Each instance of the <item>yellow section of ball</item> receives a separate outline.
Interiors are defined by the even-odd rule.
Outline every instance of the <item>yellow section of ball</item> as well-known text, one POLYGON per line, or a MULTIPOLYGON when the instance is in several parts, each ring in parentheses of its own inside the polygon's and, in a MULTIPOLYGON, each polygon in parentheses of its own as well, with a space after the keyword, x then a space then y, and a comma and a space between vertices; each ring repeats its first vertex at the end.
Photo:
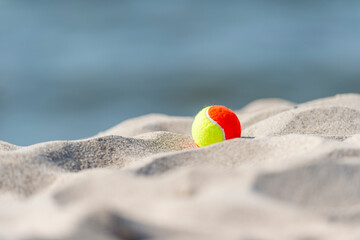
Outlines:
POLYGON ((196 115, 192 125, 192 136, 196 144, 200 147, 208 146, 208 145, 223 141, 224 138, 223 133, 220 127, 209 120, 206 115, 206 111, 211 107, 207 107, 205 108, 204 108, 196 115))

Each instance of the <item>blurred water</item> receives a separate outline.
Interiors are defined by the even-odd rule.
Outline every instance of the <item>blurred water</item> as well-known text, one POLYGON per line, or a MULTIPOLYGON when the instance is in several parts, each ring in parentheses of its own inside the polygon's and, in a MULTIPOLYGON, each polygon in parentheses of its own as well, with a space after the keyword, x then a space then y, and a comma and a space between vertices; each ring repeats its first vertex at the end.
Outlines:
POLYGON ((25 1, 2 0, 0 4, 0 139, 16 144, 26 145, 48 140, 73 139, 88 137, 108 128, 128 118, 154 112, 176 115, 193 115, 202 107, 209 104, 223 104, 236 109, 255 99, 267 97, 278 97, 300 102, 344 92, 360 92, 360 1, 285 1, 281 0, 273 1, 184 1, 25 1))

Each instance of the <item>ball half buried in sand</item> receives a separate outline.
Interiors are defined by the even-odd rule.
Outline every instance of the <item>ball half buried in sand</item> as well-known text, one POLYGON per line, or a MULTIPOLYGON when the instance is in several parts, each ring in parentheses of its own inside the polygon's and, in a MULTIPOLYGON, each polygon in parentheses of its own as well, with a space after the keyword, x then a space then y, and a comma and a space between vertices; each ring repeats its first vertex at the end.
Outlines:
POLYGON ((196 116, 193 122, 192 127, 192 135, 195 142, 199 147, 203 147, 212 144, 235 138, 239 138, 241 135, 241 125, 239 120, 235 113, 231 110, 223 106, 218 105, 214 105, 209 107, 203 108, 196 116))

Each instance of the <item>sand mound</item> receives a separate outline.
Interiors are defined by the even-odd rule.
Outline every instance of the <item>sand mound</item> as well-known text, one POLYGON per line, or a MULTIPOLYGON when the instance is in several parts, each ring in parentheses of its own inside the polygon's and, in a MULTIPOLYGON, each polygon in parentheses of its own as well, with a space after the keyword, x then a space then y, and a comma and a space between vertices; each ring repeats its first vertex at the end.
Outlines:
POLYGON ((92 138, 75 141, 62 141, 42 143, 31 146, 22 147, 0 142, 0 230, 0 239, 259 239, 357 239, 360 235, 357 225, 360 220, 360 191, 357 185, 360 179, 360 95, 346 94, 299 104, 277 99, 267 99, 256 101, 237 111, 243 127, 243 137, 197 149, 190 136, 192 117, 171 117, 163 115, 149 115, 126 121, 92 138))
POLYGON ((100 133, 96 136, 117 135, 126 136, 130 137, 145 133, 157 131, 165 131, 177 133, 187 135, 191 135, 191 131, 192 117, 174 117, 158 114, 150 114, 144 116, 132 119, 125 121, 110 129, 106 131, 100 133))
POLYGON ((270 166, 275 167, 280 162, 281 166, 286 165, 296 164, 296 161, 282 162, 289 159, 307 155, 309 151, 314 151, 320 146, 325 145, 326 140, 318 137, 297 135, 288 135, 281 138, 277 137, 259 138, 248 138, 234 139, 221 143, 212 145, 196 150, 179 152, 170 154, 156 155, 150 158, 144 166, 140 166, 135 172, 142 175, 155 175, 184 166, 209 165, 224 168, 230 168, 254 166, 261 165, 260 167, 270 166))
POLYGON ((0 162, 1 166, 0 171, 0 187, 3 192, 16 192, 20 194, 29 195, 35 192, 39 189, 53 182, 57 178, 57 173, 68 172, 75 172, 93 168, 112 167, 121 168, 133 162, 154 154, 163 152, 178 151, 185 149, 191 149, 196 147, 190 137, 168 132, 154 132, 144 135, 138 136, 135 138, 127 138, 119 136, 113 136, 99 137, 78 141, 63 141, 44 143, 26 147, 16 147, 16 150, 0 152, 0 162))
POLYGON ((346 137, 360 133, 360 110, 339 106, 317 107, 311 107, 301 106, 296 109, 283 112, 256 124, 244 130, 243 134, 247 136, 267 136, 271 135, 300 134, 308 134, 339 137, 346 137))
POLYGON ((0 141, 0 151, 10 151, 15 150, 21 148, 15 145, 10 144, 2 141, 0 141))

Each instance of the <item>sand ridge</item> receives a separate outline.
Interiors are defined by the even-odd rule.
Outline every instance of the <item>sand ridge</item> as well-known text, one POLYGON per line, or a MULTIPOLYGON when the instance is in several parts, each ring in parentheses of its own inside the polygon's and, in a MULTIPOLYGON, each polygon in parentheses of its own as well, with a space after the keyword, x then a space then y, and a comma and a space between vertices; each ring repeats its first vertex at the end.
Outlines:
POLYGON ((128 120, 91 138, 74 141, 56 141, 21 147, 0 141, 0 239, 191 239, 359 239, 360 230, 356 227, 360 221, 360 120, 360 94, 344 94, 299 104, 279 99, 264 99, 256 101, 236 111, 243 128, 242 137, 199 149, 194 144, 190 135, 192 117, 176 117, 154 114, 128 120))

